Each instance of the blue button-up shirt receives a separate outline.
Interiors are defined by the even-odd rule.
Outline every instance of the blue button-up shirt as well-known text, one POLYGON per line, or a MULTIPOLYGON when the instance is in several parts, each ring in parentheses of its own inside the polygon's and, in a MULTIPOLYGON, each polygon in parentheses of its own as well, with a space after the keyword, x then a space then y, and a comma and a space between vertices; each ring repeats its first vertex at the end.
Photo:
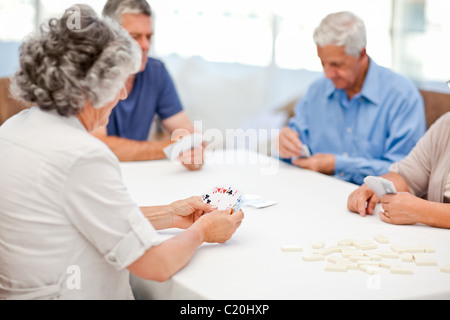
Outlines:
POLYGON ((404 77, 378 65, 370 59, 370 66, 361 92, 349 100, 345 90, 336 89, 331 81, 326 78, 322 78, 313 83, 306 94, 297 104, 295 108, 295 116, 289 121, 289 127, 298 132, 303 143, 309 146, 312 154, 323 153, 335 155, 335 175, 340 179, 358 184, 362 184, 365 177, 369 175, 381 175, 387 173, 391 164, 402 159, 408 154, 425 132, 426 124, 423 99, 416 87, 404 77))

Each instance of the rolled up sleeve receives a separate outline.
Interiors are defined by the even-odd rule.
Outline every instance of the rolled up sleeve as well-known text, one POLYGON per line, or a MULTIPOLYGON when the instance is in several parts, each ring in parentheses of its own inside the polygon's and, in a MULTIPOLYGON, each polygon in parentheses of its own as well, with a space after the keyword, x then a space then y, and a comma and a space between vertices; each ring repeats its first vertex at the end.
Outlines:
POLYGON ((106 261, 118 270, 124 269, 138 259, 147 250, 152 246, 159 245, 162 241, 161 237, 142 213, 139 207, 132 200, 121 178, 120 169, 116 159, 100 154, 96 155, 91 154, 86 158, 80 158, 73 167, 63 193, 64 201, 64 211, 72 224, 84 237, 89 245, 93 246, 106 261))

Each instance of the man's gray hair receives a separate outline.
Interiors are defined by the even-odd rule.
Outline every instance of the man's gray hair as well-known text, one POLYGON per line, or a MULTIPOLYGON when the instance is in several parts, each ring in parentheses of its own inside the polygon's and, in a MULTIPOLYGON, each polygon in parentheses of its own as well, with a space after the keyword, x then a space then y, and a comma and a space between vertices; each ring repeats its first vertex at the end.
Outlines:
POLYGON ((103 9, 102 15, 108 17, 121 24, 122 22, 122 14, 143 14, 152 17, 152 11, 150 6, 146 0, 108 0, 103 9))
POLYGON ((51 19, 42 25, 39 33, 24 41, 20 49, 20 66, 18 71, 12 79, 11 90, 16 97, 37 104, 42 110, 56 110, 60 115, 67 116, 78 114, 88 101, 94 108, 99 108, 113 100, 123 87, 127 78, 140 70, 141 51, 137 44, 122 27, 109 19, 100 19, 94 11, 88 5, 77 5, 67 9, 61 19, 51 19), (78 19, 78 28, 73 28, 72 22, 78 19))
POLYGON ((321 22, 319 26, 315 29, 313 38, 317 46, 324 47, 329 45, 344 46, 347 54, 353 56, 359 56, 362 50, 367 45, 366 30, 363 20, 351 12, 345 11, 343 12, 333 13, 325 17, 321 22))

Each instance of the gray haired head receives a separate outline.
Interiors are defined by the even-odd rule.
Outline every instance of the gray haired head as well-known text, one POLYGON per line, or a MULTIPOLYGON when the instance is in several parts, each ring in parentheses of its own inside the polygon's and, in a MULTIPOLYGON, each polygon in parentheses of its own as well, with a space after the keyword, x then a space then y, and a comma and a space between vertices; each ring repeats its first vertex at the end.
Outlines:
POLYGON ((344 46, 347 54, 353 56, 359 56, 362 50, 367 45, 366 30, 364 23, 359 17, 348 11, 334 13, 325 17, 321 22, 319 26, 315 29, 313 38, 317 46, 324 47, 329 45, 344 46))
POLYGON ((104 6, 102 14, 105 16, 110 18, 119 23, 122 23, 122 14, 143 14, 152 17, 152 11, 150 6, 146 0, 108 0, 104 6))
POLYGON ((67 9, 61 19, 51 19, 42 25, 39 33, 24 41, 20 49, 20 66, 18 71, 12 79, 11 90, 16 97, 37 104, 42 110, 56 110, 60 115, 67 116, 78 114, 88 101, 94 108, 99 108, 113 100, 124 85, 126 79, 131 75, 139 71, 141 58, 141 51, 137 44, 122 27, 108 19, 100 19, 88 5, 77 5, 67 9))

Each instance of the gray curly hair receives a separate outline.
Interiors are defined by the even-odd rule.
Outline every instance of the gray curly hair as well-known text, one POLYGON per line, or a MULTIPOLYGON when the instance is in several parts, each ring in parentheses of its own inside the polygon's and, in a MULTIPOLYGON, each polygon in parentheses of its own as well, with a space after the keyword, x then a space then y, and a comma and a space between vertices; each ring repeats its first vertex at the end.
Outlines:
POLYGON ((79 114, 87 101, 95 108, 99 108, 112 101, 124 85, 125 81, 130 75, 139 72, 141 57, 141 51, 136 43, 122 27, 108 19, 100 19, 92 8, 86 5, 76 5, 66 10, 61 19, 51 19, 41 26, 40 33, 24 41, 20 49, 20 66, 18 71, 12 79, 11 90, 14 96, 23 100, 35 103, 43 110, 56 110, 61 116, 69 116, 79 114), (79 19, 78 28, 72 28, 74 19, 79 19))
POLYGON ((152 11, 150 6, 146 0, 108 0, 104 6, 102 14, 110 18, 119 23, 122 23, 122 14, 143 14, 152 17, 152 11))
POLYGON ((345 11, 330 14, 323 19, 318 27, 315 29, 313 38, 317 46, 323 47, 328 45, 345 46, 345 52, 349 55, 358 57, 364 47, 365 48, 367 44, 366 33, 366 29, 363 20, 351 12, 345 11))

